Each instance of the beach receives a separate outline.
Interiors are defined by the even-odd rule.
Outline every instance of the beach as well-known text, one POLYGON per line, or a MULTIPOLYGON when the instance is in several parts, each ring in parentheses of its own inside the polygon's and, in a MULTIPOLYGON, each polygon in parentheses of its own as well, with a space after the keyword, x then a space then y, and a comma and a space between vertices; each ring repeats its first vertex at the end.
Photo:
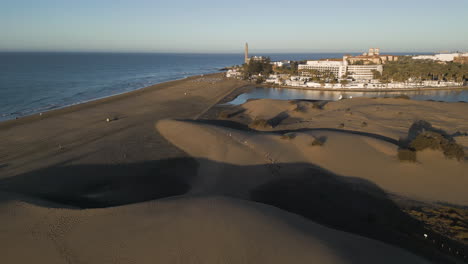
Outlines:
POLYGON ((424 131, 439 131, 468 154, 467 103, 447 103, 388 98, 354 98, 334 102, 303 100, 250 100, 238 106, 220 104, 252 87, 250 83, 225 77, 217 73, 158 84, 136 91, 0 123, 0 172, 0 259, 6 263, 233 263, 462 263, 466 259, 468 230, 461 215, 467 214, 468 198, 464 189, 468 182, 466 154, 453 157, 437 149, 417 150, 415 161, 399 160, 399 150, 415 123, 425 119, 424 131), (434 217, 431 223, 427 216, 435 213, 446 216, 434 217))
POLYGON ((69 107, 0 123, 0 137, 9 140, 2 140, 0 144, 0 176, 4 178, 56 165, 76 164, 112 164, 129 163, 178 157, 183 154, 165 142, 154 132, 153 125, 157 120, 166 118, 191 119, 198 117, 236 88, 246 85, 243 81, 225 80, 221 74, 191 77, 186 79, 156 85, 135 91, 69 107), (106 118, 116 119, 106 123, 106 118))

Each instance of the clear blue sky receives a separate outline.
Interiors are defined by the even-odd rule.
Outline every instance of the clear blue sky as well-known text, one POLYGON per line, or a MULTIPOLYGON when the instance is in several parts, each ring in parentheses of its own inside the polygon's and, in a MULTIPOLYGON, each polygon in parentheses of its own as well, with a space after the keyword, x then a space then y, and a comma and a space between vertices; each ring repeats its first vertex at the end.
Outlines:
POLYGON ((0 0, 0 50, 59 51, 202 52, 242 52, 244 43, 248 41, 253 52, 311 52, 362 51, 370 47, 379 47, 384 51, 424 51, 459 50, 468 51, 468 0, 323 0, 270 1, 244 0, 230 1, 208 0, 12 0, 0 0))

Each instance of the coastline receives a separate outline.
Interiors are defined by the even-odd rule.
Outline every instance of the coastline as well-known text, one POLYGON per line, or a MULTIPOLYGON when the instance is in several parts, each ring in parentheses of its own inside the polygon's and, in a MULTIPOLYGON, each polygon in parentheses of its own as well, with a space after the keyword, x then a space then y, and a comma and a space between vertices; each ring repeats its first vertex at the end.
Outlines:
MULTIPOLYGON (((78 164, 125 164, 181 157, 186 157, 185 154, 170 144, 154 131, 154 124, 161 119, 196 119, 205 112, 235 90, 249 84, 243 81, 226 79, 222 72, 188 77, 183 79, 157 84, 133 91, 67 107, 8 121, 0 122, 0 138, 8 139, 0 141, 0 179, 26 173, 42 175, 41 169, 65 165, 69 163, 78 164), (111 122, 105 122, 108 117, 111 122)), ((101 174, 105 176, 115 172, 104 170, 101 174)), ((148 167, 143 164, 139 170, 146 171, 148 167)))
POLYGON ((154 84, 134 90, 98 98, 63 106, 45 111, 41 112, 36 112, 23 116, 11 119, 7 119, 0 122, 0 129, 6 128, 18 124, 25 122, 29 122, 39 120, 56 115, 68 113, 81 110, 81 109, 94 106, 100 104, 108 103, 124 99, 133 96, 137 96, 155 89, 163 89, 167 86, 172 85, 176 85, 181 82, 188 80, 196 79, 202 77, 218 76, 222 73, 210 73, 208 74, 194 75, 164 82, 154 84))
MULTIPOLYGON (((35 112, 20 117, 2 120, 0 120, 0 129, 19 123, 18 120, 26 122, 30 121, 39 120, 58 113, 66 113, 74 111, 97 104, 105 103, 123 99, 149 90, 159 88, 155 86, 170 84, 201 77, 205 77, 223 75, 224 79, 224 72, 216 72, 205 74, 195 75, 159 83, 157 83, 131 91, 116 94, 75 103, 68 105, 62 106, 41 112, 35 112)), ((329 88, 297 87, 298 86, 277 86, 265 84, 261 84, 247 83, 245 86, 249 88, 241 90, 237 89, 226 95, 219 103, 225 103, 234 99, 239 95, 248 91, 254 87, 270 88, 289 89, 301 90, 322 91, 351 92, 393 92, 397 93, 402 92, 427 91, 439 91, 462 90, 468 90, 468 86, 458 87, 435 87, 413 88, 391 88, 373 89, 371 88, 365 89, 337 88, 339 89, 329 88)))

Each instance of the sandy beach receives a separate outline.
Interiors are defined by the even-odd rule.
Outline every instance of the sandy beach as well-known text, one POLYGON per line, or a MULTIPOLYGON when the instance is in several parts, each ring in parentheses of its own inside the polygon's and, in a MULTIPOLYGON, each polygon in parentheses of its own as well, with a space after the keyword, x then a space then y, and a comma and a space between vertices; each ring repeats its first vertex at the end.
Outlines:
POLYGON ((0 178, 4 178, 55 166, 86 164, 103 165, 125 164, 178 157, 184 156, 182 152, 173 147, 154 132, 154 123, 159 120, 168 118, 181 119, 195 119, 235 89, 247 85, 241 81, 223 79, 222 74, 198 76, 180 80, 156 85, 135 91, 61 109, 0 123, 0 138, 7 139, 0 142, 0 178), (107 123, 106 118, 117 119, 107 123))
POLYGON ((468 103, 421 102, 404 99, 378 98, 356 98, 333 102, 252 100, 238 106, 216 105, 245 88, 250 83, 224 78, 222 74, 211 74, 160 84, 136 91, 45 113, 0 123, 0 172, 0 261, 8 263, 333 263, 463 263, 467 257, 468 228, 465 224, 468 204, 468 165, 466 155, 453 157, 437 149, 415 150, 415 161, 401 161, 399 152, 413 125, 420 119, 431 124, 423 131, 439 131, 468 154, 468 103), (427 216, 435 213, 434 222, 430 222, 427 216))

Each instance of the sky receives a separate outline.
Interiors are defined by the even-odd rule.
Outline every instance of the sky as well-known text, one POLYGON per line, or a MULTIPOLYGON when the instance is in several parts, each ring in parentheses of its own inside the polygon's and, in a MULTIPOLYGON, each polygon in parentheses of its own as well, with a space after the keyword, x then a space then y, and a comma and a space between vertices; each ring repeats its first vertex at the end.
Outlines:
POLYGON ((0 51, 92 51, 115 52, 156 52, 241 53, 245 42, 249 42, 251 52, 360 52, 372 47, 379 47, 382 51, 409 52, 468 51, 468 0, 323 0, 319 1, 311 0, 282 1, 246 0, 227 1, 213 0, 9 0, 0 0, 0 51))

